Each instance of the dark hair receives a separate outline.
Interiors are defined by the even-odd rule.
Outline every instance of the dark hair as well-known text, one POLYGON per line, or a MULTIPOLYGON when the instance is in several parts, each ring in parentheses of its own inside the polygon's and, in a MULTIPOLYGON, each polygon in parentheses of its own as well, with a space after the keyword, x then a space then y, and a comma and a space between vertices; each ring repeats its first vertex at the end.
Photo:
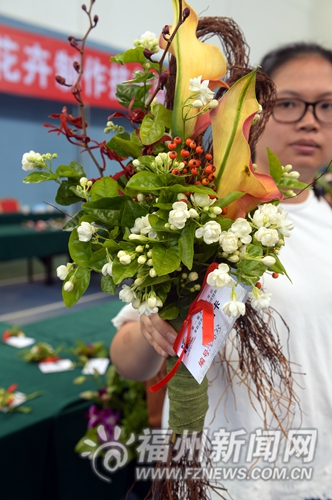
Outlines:
POLYGON ((332 64, 332 51, 316 43, 299 42, 293 43, 282 46, 266 54, 260 63, 261 69, 271 77, 274 72, 291 60, 304 56, 316 55, 321 57, 332 64))

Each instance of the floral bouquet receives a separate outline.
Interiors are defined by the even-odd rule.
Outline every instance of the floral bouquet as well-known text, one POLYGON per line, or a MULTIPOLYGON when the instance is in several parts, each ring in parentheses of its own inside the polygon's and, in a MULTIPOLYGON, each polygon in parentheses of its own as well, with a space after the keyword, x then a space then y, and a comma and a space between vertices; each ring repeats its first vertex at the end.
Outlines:
POLYGON ((8 328, 3 332, 2 337, 3 341, 5 341, 9 339, 11 337, 25 337, 25 333, 24 332, 20 327, 16 326, 12 326, 11 328, 8 328))
MULTIPOLYGON (((203 344, 213 340, 213 310, 199 297, 206 287, 229 290, 229 298, 222 306, 224 313, 234 321, 238 339, 239 364, 243 380, 248 379, 248 390, 253 391, 262 408, 282 405, 280 393, 288 394, 290 405, 294 398, 289 364, 282 354, 278 341, 260 312, 269 308, 272 295, 262 290, 260 279, 265 272, 276 278, 286 272, 278 255, 293 226, 278 203, 285 196, 294 196, 292 188, 305 188, 289 165, 284 167, 272 152, 268 151, 272 175, 259 174, 251 159, 251 152, 268 118, 274 91, 273 83, 258 70, 249 69, 245 41, 236 24, 228 18, 199 18, 194 10, 183 0, 173 0, 174 24, 164 26, 159 41, 150 31, 134 42, 134 47, 110 59, 120 64, 136 63, 139 67, 130 79, 117 86, 117 98, 125 111, 113 113, 108 119, 105 132, 112 132, 112 138, 99 143, 88 137, 81 80, 84 68, 84 49, 87 36, 99 19, 91 13, 93 0, 89 8, 82 6, 89 19, 89 29, 81 40, 69 36, 69 42, 78 52, 80 59, 73 64, 78 74, 76 82, 67 83, 61 75, 55 76, 59 84, 70 86, 81 108, 81 116, 73 117, 65 109, 51 117, 61 121, 59 126, 46 124, 50 131, 63 135, 90 155, 98 169, 99 178, 88 179, 82 166, 74 161, 53 169, 52 164, 57 155, 31 152, 23 155, 23 169, 29 171, 24 183, 35 183, 53 180, 59 184, 56 202, 65 206, 82 201, 81 208, 63 228, 70 231, 69 250, 72 261, 57 268, 58 277, 63 280, 63 300, 68 307, 73 306, 87 289, 92 271, 101 273, 101 289, 113 295, 121 285, 119 297, 145 315, 157 313, 180 330, 179 338, 195 313, 203 311, 203 344), (249 299, 246 304, 238 298, 237 288, 239 284, 247 286, 249 299), (117 161, 121 168, 116 175, 106 173, 108 160, 117 161), (218 47, 203 42, 214 34, 219 37, 226 59, 218 47), (130 132, 115 123, 119 117, 127 119, 130 132), (169 66, 165 65, 166 54, 170 55, 169 66), (274 380, 278 377, 281 381, 276 389, 274 380), (101 156, 101 163, 95 155, 97 150, 101 156), (161 58, 155 55, 162 48, 161 58)), ((202 431, 207 404, 207 384, 206 377, 200 385, 176 358, 170 358, 168 381, 171 407, 170 426, 180 436, 189 427, 183 416, 195 414, 198 400, 200 416, 189 428, 193 432, 202 431), (190 407, 188 394, 198 395, 193 400, 194 408, 190 407), (174 417, 173 409, 179 401, 180 405, 174 417)), ((187 498, 206 498, 206 489, 196 485, 173 485, 172 494, 168 483, 157 498, 175 498, 183 486, 187 498)))
POLYGON ((70 349, 73 354, 74 354, 77 359, 79 364, 84 365, 89 359, 94 358, 108 358, 108 351, 102 341, 92 342, 85 343, 80 340, 76 340, 76 347, 70 349))
POLYGON ((0 387, 0 411, 5 413, 10 412, 14 412, 29 413, 32 411, 32 407, 22 406, 22 403, 35 398, 45 393, 42 391, 37 391, 29 395, 24 394, 20 392, 16 391, 18 384, 12 384, 6 389, 0 387))
POLYGON ((60 359, 58 355, 62 348, 61 346, 56 349, 53 348, 50 344, 42 342, 38 342, 33 346, 29 349, 23 350, 23 360, 27 362, 52 362, 57 361, 60 359))
MULTIPOLYGON (((106 443, 118 439, 126 445, 133 432, 137 437, 142 430, 148 426, 148 418, 144 386, 142 383, 127 380, 118 374, 113 366, 110 366, 105 375, 105 383, 95 391, 86 391, 81 393, 81 398, 93 401, 86 416, 88 420, 87 430, 85 434, 76 445, 75 451, 83 456, 95 455, 97 447, 100 447, 100 452, 104 454, 107 450, 106 443), (117 429, 121 428, 121 434, 117 436, 117 429)), ((135 458, 135 451, 137 444, 136 440, 131 439, 128 449, 130 459, 135 458)), ((83 376, 79 376, 73 383, 83 383, 87 378, 83 376)), ((100 385, 100 377, 95 375, 94 378, 96 383, 100 385)))

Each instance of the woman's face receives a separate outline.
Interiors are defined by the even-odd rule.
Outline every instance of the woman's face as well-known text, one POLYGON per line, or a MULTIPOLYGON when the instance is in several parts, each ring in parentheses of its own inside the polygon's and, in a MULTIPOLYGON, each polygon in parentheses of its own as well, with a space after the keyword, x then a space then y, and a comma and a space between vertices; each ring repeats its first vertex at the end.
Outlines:
MULTIPOLYGON (((267 146, 278 156, 282 165, 291 164, 294 170, 301 172, 300 180, 308 183, 312 182, 318 170, 328 164, 332 159, 332 125, 318 122, 314 116, 312 107, 310 106, 302 119, 294 123, 278 123, 272 116, 269 120, 262 136, 257 145, 255 162, 261 172, 268 172, 268 167, 266 150, 267 146)), ((297 58, 286 63, 271 76, 277 86, 277 98, 300 98, 308 102, 313 102, 323 99, 332 99, 332 64, 318 55, 310 55, 297 58)))

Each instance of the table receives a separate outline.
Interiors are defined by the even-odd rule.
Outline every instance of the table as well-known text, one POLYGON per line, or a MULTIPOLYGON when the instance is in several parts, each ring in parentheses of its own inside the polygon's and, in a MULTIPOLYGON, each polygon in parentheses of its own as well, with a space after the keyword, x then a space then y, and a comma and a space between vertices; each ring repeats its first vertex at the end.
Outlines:
MULTIPOLYGON (((52 259, 54 255, 64 254, 68 254, 68 242, 70 233, 65 231, 48 229, 42 231, 38 231, 18 224, 4 224, 0 226, 0 261, 4 261, 25 258, 31 259, 33 256, 38 258, 45 264, 46 278, 46 283, 52 283, 52 259)), ((28 273, 30 280, 32 277, 31 261, 28 269, 28 273)))
MULTIPOLYGON (((79 386, 73 384, 73 379, 81 374, 81 368, 77 367, 72 371, 43 375, 36 364, 22 362, 20 358, 20 351, 0 342, 0 387, 7 387, 13 383, 18 383, 18 389, 27 394, 44 389, 45 395, 25 403, 34 409, 30 414, 10 413, 0 413, 0 456, 1 498, 5 500, 17 500, 21 498, 28 500, 90 500, 94 498, 117 500, 123 497, 132 484, 133 478, 133 465, 119 470, 113 477, 112 483, 107 483, 99 479, 93 472, 90 461, 82 458, 74 452, 74 446, 86 431, 87 421, 84 415, 91 403, 84 401, 78 395, 83 390, 95 390, 95 383, 91 381, 79 386)), ((120 301, 111 298, 109 303, 54 318, 41 321, 22 327, 26 335, 40 341, 48 342, 54 347, 64 343, 69 347, 75 346, 77 338, 85 342, 101 340, 108 346, 116 330, 110 321, 123 305, 120 301)), ((1 334, 8 325, 0 322, 1 334)))

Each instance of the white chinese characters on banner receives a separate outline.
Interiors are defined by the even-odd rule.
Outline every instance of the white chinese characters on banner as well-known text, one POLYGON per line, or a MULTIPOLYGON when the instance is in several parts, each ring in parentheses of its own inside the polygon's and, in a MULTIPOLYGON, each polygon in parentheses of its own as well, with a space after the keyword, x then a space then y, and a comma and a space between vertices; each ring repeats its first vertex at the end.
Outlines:
MULTIPOLYGON (((81 60, 80 53, 68 44, 68 41, 58 39, 10 27, 0 23, 1 30, 0 41, 0 91, 33 97, 62 101, 65 93, 66 101, 77 102, 71 93, 72 85, 76 82, 78 75, 73 66, 79 67, 81 60), (57 74, 65 80, 66 85, 59 84, 55 78, 57 74)), ((85 67, 80 83, 83 90, 85 105, 119 109, 122 108, 115 96, 117 85, 133 77, 133 71, 138 70, 141 66, 133 62, 122 66, 110 61, 111 52, 98 50, 87 47, 85 51, 85 67)))

